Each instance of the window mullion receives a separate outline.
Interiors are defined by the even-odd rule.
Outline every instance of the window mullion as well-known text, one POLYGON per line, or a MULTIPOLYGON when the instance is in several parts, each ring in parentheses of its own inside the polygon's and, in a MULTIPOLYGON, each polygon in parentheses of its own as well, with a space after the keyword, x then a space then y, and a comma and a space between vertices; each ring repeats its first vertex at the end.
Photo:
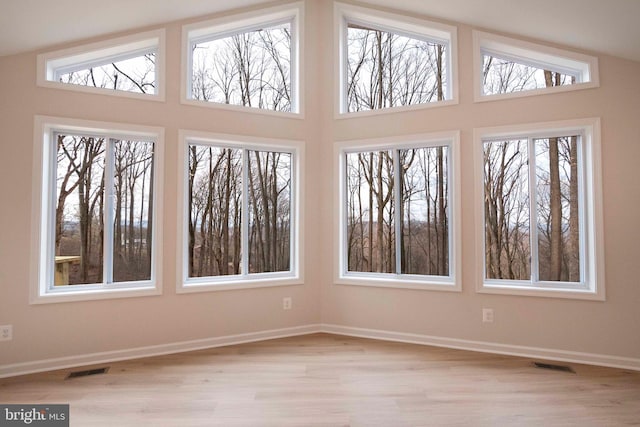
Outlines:
POLYGON ((110 138, 105 138, 105 168, 104 197, 103 216, 104 228, 103 233, 104 237, 103 248, 104 254, 103 258, 104 262, 103 267, 103 284, 113 283, 113 252, 114 230, 113 224, 114 218, 114 172, 115 154, 114 152, 115 140, 110 138))
POLYGON ((248 204, 249 190, 249 149, 242 149, 242 200, 241 225, 241 231, 242 243, 241 252, 242 268, 241 275, 246 277, 249 273, 249 212, 248 204))
POLYGON ((538 242, 538 225, 537 202, 537 193, 536 158, 534 138, 527 137, 529 177, 529 200, 530 212, 529 216, 530 238, 531 255, 530 266, 530 280, 534 283, 539 282, 539 265, 538 242))
POLYGON ((395 253, 395 274, 402 274, 402 238, 401 234, 402 230, 401 224, 402 218, 402 168, 400 162, 400 150, 396 149, 393 152, 393 160, 394 180, 396 184, 394 187, 394 191, 392 203, 395 203, 394 215, 395 229, 395 244, 396 248, 395 253))

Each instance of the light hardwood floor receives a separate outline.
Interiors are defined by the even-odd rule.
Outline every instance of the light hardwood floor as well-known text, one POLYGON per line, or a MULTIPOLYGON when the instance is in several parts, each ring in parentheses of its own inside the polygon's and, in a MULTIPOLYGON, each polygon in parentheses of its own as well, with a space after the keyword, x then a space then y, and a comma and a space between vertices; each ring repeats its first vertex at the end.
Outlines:
POLYGON ((530 359, 323 334, 314 334, 193 352, 99 365, 111 367, 107 374, 65 379, 67 374, 78 369, 63 370, 0 380, 0 403, 70 403, 72 426, 458 426, 599 426, 640 425, 640 372, 572 364, 575 374, 534 368, 530 359))

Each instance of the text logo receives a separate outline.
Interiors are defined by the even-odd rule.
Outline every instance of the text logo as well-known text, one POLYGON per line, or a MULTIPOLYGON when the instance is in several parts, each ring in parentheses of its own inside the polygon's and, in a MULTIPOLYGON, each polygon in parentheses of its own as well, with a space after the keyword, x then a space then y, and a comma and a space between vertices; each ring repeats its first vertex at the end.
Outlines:
POLYGON ((28 404, 20 405, 15 404, 11 405, 4 405, 0 404, 0 427, 19 426, 63 427, 69 427, 69 404, 33 405, 28 404))

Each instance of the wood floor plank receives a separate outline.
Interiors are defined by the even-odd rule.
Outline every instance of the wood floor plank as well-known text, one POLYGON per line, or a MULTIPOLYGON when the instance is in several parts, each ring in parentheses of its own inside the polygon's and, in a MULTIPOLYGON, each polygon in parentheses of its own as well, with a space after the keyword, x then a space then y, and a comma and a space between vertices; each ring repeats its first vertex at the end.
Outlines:
POLYGON ((531 359, 323 334, 303 336, 50 372, 0 380, 0 403, 70 403, 72 426, 143 426, 147 424, 166 426, 509 426, 601 426, 640 425, 640 372, 572 364, 575 373, 547 370, 534 367, 531 359), (70 371, 109 366, 107 374, 65 379, 70 371))

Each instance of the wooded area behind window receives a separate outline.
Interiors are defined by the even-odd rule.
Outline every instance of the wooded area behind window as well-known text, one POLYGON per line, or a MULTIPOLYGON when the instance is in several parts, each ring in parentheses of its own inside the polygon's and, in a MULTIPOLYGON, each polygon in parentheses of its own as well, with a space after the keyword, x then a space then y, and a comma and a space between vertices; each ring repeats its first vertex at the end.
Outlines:
POLYGON ((150 52, 150 53, 132 58, 115 61, 67 72, 57 73, 58 82, 70 84, 138 93, 147 93, 152 94, 156 93, 156 69, 155 65, 156 57, 156 53, 150 52))
POLYGON ((212 102, 286 112, 292 112, 291 60, 292 56, 291 23, 287 22, 282 24, 239 33, 231 36, 192 44, 191 79, 191 99, 212 102))
POLYGON ((204 145, 188 144, 188 249, 189 277, 224 276, 257 273, 291 271, 291 259, 292 153, 252 150, 204 145))
POLYGON ((445 146, 346 153, 347 267, 348 272, 367 272, 450 276, 449 265, 449 148, 445 146))
POLYGON ((399 35, 388 31, 350 22, 347 27, 347 61, 346 95, 347 111, 352 112, 428 103, 447 99, 448 88, 447 69, 448 59, 446 46, 435 42, 399 35))
POLYGON ((50 260, 60 270, 60 264, 67 263, 64 283, 60 283, 62 277, 56 276, 57 285, 80 284, 93 284, 147 280, 151 278, 151 261, 153 210, 154 142, 122 140, 84 135, 56 134, 56 147, 55 259, 50 260), (114 236, 112 241, 107 240, 107 236, 114 236))
POLYGON ((581 182, 579 165, 581 137, 576 135, 562 137, 489 141, 484 143, 484 211, 485 233, 485 273, 487 279, 501 279, 564 282, 580 282, 582 253, 580 228, 581 182))

